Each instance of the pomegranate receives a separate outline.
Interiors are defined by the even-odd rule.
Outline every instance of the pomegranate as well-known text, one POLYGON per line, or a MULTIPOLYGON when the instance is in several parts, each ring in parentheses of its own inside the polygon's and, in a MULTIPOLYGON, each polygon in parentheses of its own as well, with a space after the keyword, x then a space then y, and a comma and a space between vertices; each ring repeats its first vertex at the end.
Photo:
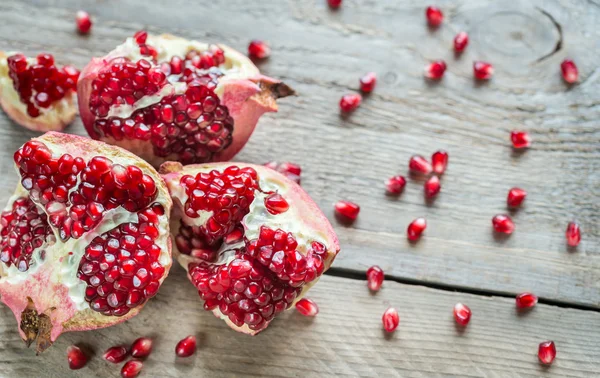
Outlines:
POLYGON ((160 171, 175 202, 175 210, 171 222, 176 242, 175 257, 188 272, 189 279, 197 287, 205 308, 227 322, 229 326, 240 332, 254 334, 265 329, 275 316, 294 305, 330 266, 339 251, 339 243, 331 225, 309 196, 294 182, 277 172, 264 166, 236 163, 218 163, 183 166, 175 161, 162 164, 160 171), (268 199, 274 194, 281 196, 289 206, 275 212, 269 210, 268 199))
POLYGON ((61 333, 106 327, 135 316, 149 298, 155 295, 171 265, 170 239, 168 219, 172 203, 165 185, 155 170, 140 158, 122 149, 85 138, 53 132, 49 132, 24 144, 14 155, 15 166, 21 178, 16 190, 0 217, 0 298, 13 312, 19 325, 19 332, 28 345, 37 340, 38 353, 49 347, 61 333))
POLYGON ((79 71, 72 66, 56 67, 53 55, 43 53, 34 58, 29 58, 20 53, 5 53, 0 51, 0 104, 9 117, 19 125, 35 131, 60 131, 73 121, 76 115, 76 87, 79 75, 79 71))
POLYGON ((94 58, 83 71, 78 85, 80 114, 85 127, 92 138, 123 147, 138 155, 156 167, 166 160, 177 161, 187 164, 229 160, 245 145, 262 114, 277 111, 276 99, 293 94, 291 88, 280 82, 263 76, 249 58, 225 45, 210 45, 169 35, 152 36, 144 31, 139 31, 103 58, 94 58))

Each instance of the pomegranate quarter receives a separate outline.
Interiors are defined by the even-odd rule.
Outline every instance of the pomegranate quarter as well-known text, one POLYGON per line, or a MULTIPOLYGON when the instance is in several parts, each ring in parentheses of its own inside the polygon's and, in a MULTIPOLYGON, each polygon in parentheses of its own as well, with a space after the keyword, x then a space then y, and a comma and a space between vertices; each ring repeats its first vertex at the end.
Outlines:
POLYGON ((107 327, 135 316, 149 298, 155 295, 171 266, 170 237, 168 219, 172 203, 165 185, 156 171, 147 163, 125 150, 77 136, 50 132, 24 144, 14 155, 15 167, 21 178, 16 190, 0 217, 0 298, 15 314, 21 336, 28 345, 37 340, 38 353, 49 347, 61 333, 107 327))
POLYGON ((253 335, 265 329, 275 316, 294 305, 330 266, 339 251, 338 240, 328 220, 301 187, 278 172, 263 166, 238 163, 218 163, 183 166, 178 163, 170 162, 162 165, 160 171, 175 202, 175 209, 171 222, 176 241, 175 256, 186 270, 191 281, 197 288, 205 309, 211 311, 237 331, 253 335), (275 212, 269 210, 266 199, 275 193, 289 205, 275 212))
POLYGON ((293 94, 291 88, 276 80, 263 76, 248 57, 224 45, 210 45, 169 35, 152 36, 142 30, 102 58, 94 58, 83 71, 78 85, 80 114, 85 127, 91 137, 129 150, 157 167, 166 160, 177 161, 187 164, 229 160, 246 144, 262 114, 277 111, 276 99, 293 94))

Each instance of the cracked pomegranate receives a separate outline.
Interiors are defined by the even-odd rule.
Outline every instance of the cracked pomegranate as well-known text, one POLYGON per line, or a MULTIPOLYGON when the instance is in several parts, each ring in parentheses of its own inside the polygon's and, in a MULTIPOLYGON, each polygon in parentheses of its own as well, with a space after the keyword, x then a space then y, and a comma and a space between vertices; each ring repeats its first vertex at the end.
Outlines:
POLYGON ((104 57, 93 59, 83 71, 78 85, 80 114, 85 127, 91 137, 125 148, 156 166, 167 160, 178 161, 187 164, 229 160, 245 145, 262 114, 278 110, 275 99, 293 94, 292 90, 281 82, 262 76, 256 66, 244 55, 224 45, 210 45, 169 35, 152 36, 141 30, 104 57))
POLYGON ((263 166, 237 163, 218 163, 185 166, 172 162, 163 164, 160 170, 177 207, 171 221, 176 243, 175 253, 204 302, 204 308, 211 311, 237 331, 254 334, 266 328, 276 315, 293 306, 329 267, 339 251, 338 239, 326 218, 306 193, 295 183, 273 170, 263 166), (286 211, 270 212, 265 200, 274 193, 283 198, 288 205, 286 211))
POLYGON ((183 339, 178 342, 175 349, 176 355, 180 357, 188 357, 194 354, 196 350, 197 341, 195 336, 191 335, 183 339))
POLYGON ((171 265, 168 217, 172 205, 167 189, 157 172, 144 161, 124 150, 82 137, 51 132, 24 144, 14 155, 15 167, 22 178, 0 218, 0 294, 2 302, 10 307, 17 319, 21 336, 28 345, 37 340, 37 352, 45 350, 62 332, 102 328, 121 322, 136 315, 148 299, 156 294, 171 265))
POLYGON ((0 104, 9 117, 19 125, 35 131, 60 131, 73 121, 77 112, 76 97, 76 88, 80 71, 71 66, 60 67, 56 65, 52 55, 43 53, 34 58, 29 58, 19 53, 4 53, 0 51, 0 104))

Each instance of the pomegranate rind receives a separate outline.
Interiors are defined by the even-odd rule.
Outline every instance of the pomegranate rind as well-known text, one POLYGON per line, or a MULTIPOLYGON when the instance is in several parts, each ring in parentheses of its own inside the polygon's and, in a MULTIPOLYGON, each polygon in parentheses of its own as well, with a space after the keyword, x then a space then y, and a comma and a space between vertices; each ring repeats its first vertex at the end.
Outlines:
MULTIPOLYGON (((46 249, 46 257, 43 263, 35 270, 16 275, 14 266, 9 268, 0 263, 0 300, 12 310, 18 323, 21 337, 29 344, 38 336, 38 354, 51 345, 61 333, 72 331, 81 331, 102 328, 126 321, 139 313, 145 304, 138 305, 122 316, 107 316, 93 310, 87 304, 77 305, 72 297, 64 274, 61 270, 64 266, 62 261, 70 259, 68 248, 76 246, 83 257, 83 249, 95 236, 93 230, 78 240, 71 239, 71 243, 56 243, 46 249), (28 320, 23 318, 24 314, 31 314, 32 310, 35 314, 33 321, 45 315, 51 320, 44 331, 49 334, 41 340, 42 328, 35 336, 22 327, 28 320)), ((136 166, 153 179, 157 189, 157 196, 155 202, 161 204, 165 210, 165 214, 159 217, 163 228, 155 243, 161 247, 160 261, 165 270, 163 275, 159 280, 160 285, 167 276, 172 263, 171 238, 168 220, 172 206, 172 202, 165 184, 151 165, 126 150, 82 137, 54 132, 49 132, 34 140, 44 143, 53 152, 53 156, 67 153, 81 157, 87 161, 95 156, 104 156, 119 164, 136 166)), ((16 198, 29 195, 19 182, 14 195, 9 201, 6 209, 10 209, 16 198)), ((75 268, 70 274, 76 275, 80 258, 75 261, 75 268)), ((55 240, 61 240, 54 228, 55 240)), ((121 220, 115 227, 127 220, 121 220)), ((44 210, 43 206, 38 205, 39 209, 44 210)))
POLYGON ((0 105, 9 117, 16 123, 28 129, 39 132, 50 131, 60 131, 73 122, 77 112, 77 94, 73 91, 60 100, 54 103, 47 109, 40 109, 42 115, 34 118, 28 115, 26 106, 21 101, 19 95, 14 88, 12 79, 8 75, 7 57, 13 54, 11 54, 0 51, 0 105))

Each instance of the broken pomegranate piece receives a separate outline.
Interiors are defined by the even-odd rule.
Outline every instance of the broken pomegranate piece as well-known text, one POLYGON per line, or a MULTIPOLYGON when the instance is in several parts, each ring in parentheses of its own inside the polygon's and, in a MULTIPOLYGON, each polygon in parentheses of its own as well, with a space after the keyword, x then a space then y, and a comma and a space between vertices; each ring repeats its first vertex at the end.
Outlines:
POLYGON ((169 224, 168 219, 172 203, 165 185, 156 171, 147 163, 125 150, 77 136, 51 132, 24 144, 14 155, 15 167, 22 178, 13 196, 0 216, 0 298, 11 309, 20 325, 20 334, 28 345, 37 340, 38 352, 44 351, 63 332, 106 327, 133 317, 156 292, 167 274, 171 264, 169 224))
POLYGON ((85 127, 92 138, 120 146, 131 151, 157 167, 166 160, 177 161, 187 164, 229 160, 245 145, 262 114, 277 111, 276 99, 293 94, 292 90, 283 83, 263 76, 249 58, 225 45, 210 45, 169 35, 151 35, 144 31, 139 31, 103 58, 94 58, 83 71, 78 85, 80 114, 85 127))
POLYGON ((264 329, 278 314, 294 305, 330 266, 339 251, 338 240, 329 222, 311 199, 297 184, 275 171, 263 166, 238 163, 218 163, 185 166, 170 162, 162 165, 160 170, 176 205, 173 220, 177 259, 188 272, 188 276, 197 289, 206 309, 225 321, 236 331, 254 335, 264 329), (281 212, 269 211, 266 199, 275 193, 288 203, 288 210, 281 212))
POLYGON ((0 104, 9 117, 19 125, 35 131, 60 131, 73 121, 77 112, 76 93, 79 71, 71 66, 60 67, 56 65, 52 55, 43 53, 34 58, 29 58, 19 53, 5 53, 0 51, 0 104))

